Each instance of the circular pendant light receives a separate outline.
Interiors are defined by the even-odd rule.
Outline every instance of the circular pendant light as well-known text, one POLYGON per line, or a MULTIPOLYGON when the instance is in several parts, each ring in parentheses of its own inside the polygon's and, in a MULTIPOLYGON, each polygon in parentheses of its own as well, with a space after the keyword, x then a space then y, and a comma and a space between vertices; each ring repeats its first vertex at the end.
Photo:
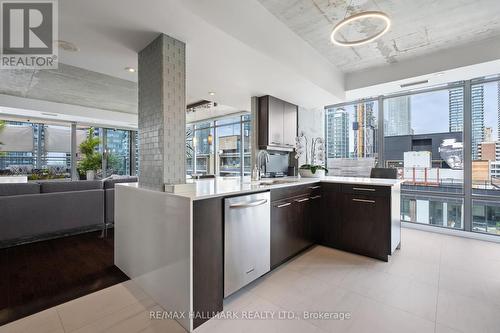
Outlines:
POLYGON ((385 34, 389 29, 391 25, 391 22, 389 18, 385 13, 378 11, 368 11, 366 12, 362 12, 348 17, 344 19, 335 26, 331 34, 330 38, 333 43, 340 46, 357 46, 365 44, 373 41, 385 34), (350 23, 369 18, 373 18, 378 19, 384 22, 384 28, 378 32, 371 36, 362 39, 350 41, 345 41, 339 40, 336 36, 340 29, 350 23))

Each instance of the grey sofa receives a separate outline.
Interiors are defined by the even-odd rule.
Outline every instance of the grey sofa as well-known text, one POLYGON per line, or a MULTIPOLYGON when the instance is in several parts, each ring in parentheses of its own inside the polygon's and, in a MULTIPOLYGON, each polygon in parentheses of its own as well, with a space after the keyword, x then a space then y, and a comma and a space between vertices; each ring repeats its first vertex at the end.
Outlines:
POLYGON ((104 224, 105 202, 104 198, 103 181, 68 181, 62 182, 26 183, 14 184, 0 184, 0 247, 4 247, 17 244, 91 230, 101 230, 104 224))
POLYGON ((105 220, 106 224, 114 224, 114 188, 115 184, 120 183, 128 183, 137 182, 138 178, 134 176, 130 176, 132 177, 127 177, 115 179, 111 179, 105 180, 103 185, 105 194, 105 220))

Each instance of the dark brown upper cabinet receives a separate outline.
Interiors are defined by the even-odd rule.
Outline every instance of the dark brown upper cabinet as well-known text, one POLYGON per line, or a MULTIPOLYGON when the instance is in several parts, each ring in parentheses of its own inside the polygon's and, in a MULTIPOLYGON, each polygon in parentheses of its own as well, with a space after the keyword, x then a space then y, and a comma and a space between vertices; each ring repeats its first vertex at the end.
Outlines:
POLYGON ((293 151, 295 144, 295 139, 297 135, 297 123, 298 107, 295 105, 272 96, 267 95, 259 98, 259 147, 262 149, 276 150, 293 151))

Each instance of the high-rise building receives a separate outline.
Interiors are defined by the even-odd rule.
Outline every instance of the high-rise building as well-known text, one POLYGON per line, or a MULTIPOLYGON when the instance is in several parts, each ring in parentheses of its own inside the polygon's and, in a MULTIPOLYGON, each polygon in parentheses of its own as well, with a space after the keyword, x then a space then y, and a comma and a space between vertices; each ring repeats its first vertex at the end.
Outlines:
POLYGON ((411 124, 411 96, 402 96, 402 97, 389 98, 384 106, 385 119, 384 122, 384 136, 412 135, 411 124))
POLYGON ((478 159, 478 152, 479 144, 483 142, 485 133, 484 130, 484 85, 474 85, 471 89, 471 106, 472 128, 472 159, 474 160, 478 159))
POLYGON ((498 141, 500 141, 500 80, 497 84, 497 90, 498 88, 497 94, 498 112, 498 132, 497 130, 498 141))
POLYGON ((327 125, 327 136, 328 140, 327 144, 328 152, 328 158, 349 158, 349 113, 342 108, 338 108, 333 110, 328 110, 327 125))
POLYGON ((374 157, 376 152, 376 119, 374 115, 374 102, 362 102, 354 106, 354 120, 353 124, 354 136, 354 157, 374 157))
POLYGON ((493 128, 491 127, 485 127, 484 132, 484 142, 493 142, 493 128))
POLYGON ((449 132, 459 132, 463 131, 463 125, 464 103, 464 92, 463 88, 455 88, 449 90, 449 132))
MULTIPOLYGON (((472 129, 472 156, 473 160, 478 159, 478 150, 479 144, 483 142, 485 137, 484 120, 484 89, 483 85, 474 85, 471 89, 471 107, 472 129)), ((463 88, 455 88, 449 90, 449 132, 456 132, 463 131, 464 111, 464 93, 463 88)))

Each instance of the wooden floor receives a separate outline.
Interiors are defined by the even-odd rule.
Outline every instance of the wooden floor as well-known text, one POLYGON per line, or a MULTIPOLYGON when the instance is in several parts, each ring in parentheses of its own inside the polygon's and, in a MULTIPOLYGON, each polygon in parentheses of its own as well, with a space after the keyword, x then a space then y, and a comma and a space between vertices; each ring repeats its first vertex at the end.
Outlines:
POLYGON ((114 243, 113 232, 111 228, 106 239, 99 238, 101 232, 94 232, 52 240, 22 245, 0 250, 0 326, 13 321, 51 307, 128 280, 127 276, 114 265, 114 243))

